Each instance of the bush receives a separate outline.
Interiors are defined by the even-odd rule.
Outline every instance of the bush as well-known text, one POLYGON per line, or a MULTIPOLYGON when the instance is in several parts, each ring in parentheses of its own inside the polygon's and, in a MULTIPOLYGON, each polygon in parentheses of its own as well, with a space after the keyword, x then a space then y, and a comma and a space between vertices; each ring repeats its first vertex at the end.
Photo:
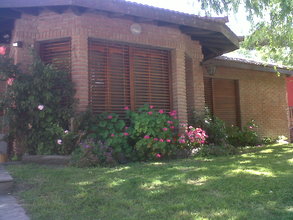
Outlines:
POLYGON ((227 132, 225 124, 225 122, 214 116, 210 114, 209 110, 206 108, 204 113, 203 114, 199 114, 196 112, 194 112, 193 118, 191 122, 191 125, 202 128, 208 135, 206 142, 209 144, 219 145, 223 145, 227 144, 227 132))
POLYGON ((28 73, 21 72, 18 66, 14 65, 12 60, 4 56, 0 56, 0 78, 6 81, 8 86, 5 94, 0 97, 0 109, 4 110, 9 121, 9 129, 10 135, 14 137, 18 147, 23 149, 16 153, 21 154, 25 151, 31 154, 61 154, 69 150, 62 149, 63 145, 58 140, 63 136, 64 130, 68 130, 69 124, 69 120, 72 116, 74 111, 74 92, 73 85, 68 76, 67 72, 58 70, 52 66, 43 64, 39 59, 35 58, 30 70, 28 73))
POLYGON ((131 141, 134 146, 134 151, 133 160, 152 160, 156 158, 169 157, 175 154, 177 147, 176 139, 174 139, 177 133, 175 128, 178 126, 176 111, 173 111, 169 113, 165 113, 162 109, 158 110, 154 110, 154 106, 145 105, 136 112, 128 111, 130 122, 130 127, 131 141))
POLYGON ((252 120, 246 124, 242 129, 242 131, 239 127, 233 126, 227 128, 228 138, 228 143, 236 147, 253 146, 255 146, 261 144, 261 140, 256 131, 257 127, 254 120, 252 120))

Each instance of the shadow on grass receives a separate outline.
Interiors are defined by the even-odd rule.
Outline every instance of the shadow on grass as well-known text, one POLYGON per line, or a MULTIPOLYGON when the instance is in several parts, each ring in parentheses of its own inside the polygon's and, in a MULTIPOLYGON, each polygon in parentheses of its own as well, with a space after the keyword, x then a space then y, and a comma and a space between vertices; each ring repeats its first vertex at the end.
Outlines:
POLYGON ((46 167, 27 166, 17 167, 9 167, 19 184, 27 184, 34 185, 34 187, 19 194, 24 200, 33 219, 293 219, 293 189, 292 185, 293 179, 292 164, 289 160, 293 158, 293 148, 291 144, 287 146, 258 147, 257 152, 228 157, 187 159, 167 162, 137 163, 111 168, 100 168, 82 169, 74 168, 54 169, 46 167))

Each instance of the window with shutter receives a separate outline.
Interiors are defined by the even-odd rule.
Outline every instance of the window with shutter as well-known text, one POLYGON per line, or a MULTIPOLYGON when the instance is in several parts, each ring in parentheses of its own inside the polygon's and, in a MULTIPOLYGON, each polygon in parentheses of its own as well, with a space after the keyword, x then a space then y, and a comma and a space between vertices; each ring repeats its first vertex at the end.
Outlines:
POLYGON ((40 56, 42 61, 46 64, 52 64, 58 69, 67 71, 69 74, 71 71, 71 42, 70 38, 65 38, 67 39, 60 39, 52 41, 48 41, 42 42, 39 44, 40 48, 40 56))
POLYGON ((216 116, 226 122, 227 125, 233 125, 240 126, 241 123, 240 120, 239 92, 238 84, 238 80, 209 78, 205 78, 204 82, 205 84, 205 96, 206 106, 210 108, 211 112, 216 116))
POLYGON ((89 102, 94 113, 100 113, 106 111, 116 113, 123 117, 125 113, 124 107, 129 106, 133 111, 145 104, 155 105, 158 108, 170 111, 170 86, 169 82, 170 78, 169 56, 169 52, 165 50, 152 49, 123 44, 107 42, 91 39, 89 39, 89 102))

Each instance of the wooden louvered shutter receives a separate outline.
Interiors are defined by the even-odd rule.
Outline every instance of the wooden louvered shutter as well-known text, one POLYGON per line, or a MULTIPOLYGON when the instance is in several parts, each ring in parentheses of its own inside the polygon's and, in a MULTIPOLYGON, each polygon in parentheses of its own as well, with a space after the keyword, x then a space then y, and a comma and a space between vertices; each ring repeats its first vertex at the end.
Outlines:
POLYGON ((94 113, 110 112, 119 114, 121 117, 125 116, 124 106, 130 106, 129 60, 128 47, 122 45, 102 42, 93 40, 89 40, 89 101, 94 113))
POLYGON ((227 125, 233 125, 240 126, 240 114, 239 99, 239 95, 238 80, 223 79, 207 78, 205 80, 205 87, 206 102, 207 106, 212 104, 212 113, 219 118, 226 122, 227 125))
POLYGON ((193 61, 191 57, 186 54, 185 57, 185 65, 186 83, 186 89, 187 105, 188 121, 190 122, 193 118, 193 112, 195 108, 194 103, 195 102, 194 99, 195 99, 194 94, 194 89, 193 70, 193 61))
POLYGON ((62 39, 54 41, 50 41, 42 42, 40 44, 40 56, 42 61, 46 64, 52 64, 58 69, 67 71, 69 74, 71 71, 71 42, 70 38, 65 38, 67 39, 62 39))
POLYGON ((170 81, 169 52, 165 50, 149 49, 136 47, 132 49, 132 59, 133 77, 134 99, 134 110, 146 104, 153 105, 158 109, 163 109, 166 111, 170 111, 170 81))

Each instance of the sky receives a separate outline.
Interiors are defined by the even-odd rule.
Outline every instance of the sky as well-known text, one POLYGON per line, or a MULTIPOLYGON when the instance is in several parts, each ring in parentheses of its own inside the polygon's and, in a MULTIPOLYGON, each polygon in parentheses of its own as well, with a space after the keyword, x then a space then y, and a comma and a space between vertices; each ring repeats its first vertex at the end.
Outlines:
MULTIPOLYGON (((202 10, 201 12, 200 7, 197 7, 196 3, 192 4, 192 2, 196 2, 197 1, 187 0, 126 0, 128 1, 140 3, 149 5, 162 8, 183 12, 191 14, 202 15, 202 10)), ((235 33, 239 36, 244 36, 249 34, 250 24, 246 19, 246 14, 244 8, 240 8, 239 12, 238 13, 233 15, 229 15, 229 23, 227 23, 227 26, 235 33)))

